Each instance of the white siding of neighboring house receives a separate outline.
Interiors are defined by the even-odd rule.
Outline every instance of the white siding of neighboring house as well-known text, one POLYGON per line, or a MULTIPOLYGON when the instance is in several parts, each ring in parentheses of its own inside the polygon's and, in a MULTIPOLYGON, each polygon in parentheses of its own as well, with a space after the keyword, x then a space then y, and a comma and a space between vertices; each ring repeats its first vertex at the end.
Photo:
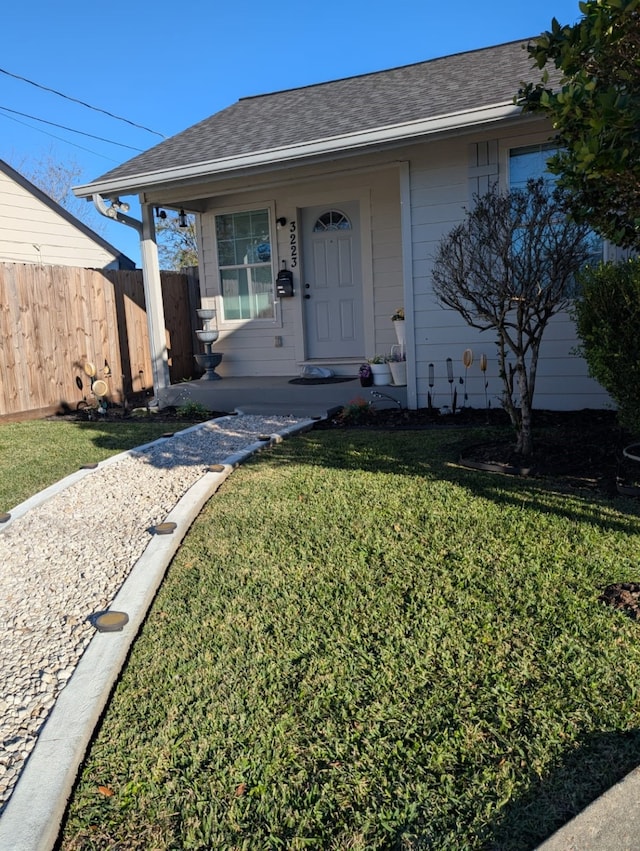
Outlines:
POLYGON ((0 169, 0 262, 31 263, 88 268, 117 268, 117 254, 109 251, 26 188, 0 169))

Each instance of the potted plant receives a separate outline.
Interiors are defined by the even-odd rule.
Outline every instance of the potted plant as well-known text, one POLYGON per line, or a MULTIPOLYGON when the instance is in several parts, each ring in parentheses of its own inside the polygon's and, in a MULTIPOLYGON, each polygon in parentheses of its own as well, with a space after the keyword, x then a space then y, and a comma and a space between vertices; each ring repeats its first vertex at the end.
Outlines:
POLYGON ((373 384, 377 386, 388 385, 391 383, 391 372, 389 364, 389 355, 376 355, 368 360, 373 377, 373 384))
POLYGON ((360 382, 361 386, 366 387, 372 386, 373 382, 373 376, 370 363, 365 363, 360 366, 359 370, 359 374, 360 382))
POLYGON ((392 347, 389 365, 394 385, 399 386, 406 386, 407 382, 406 369, 406 356, 403 348, 400 344, 392 347))
POLYGON ((394 323, 394 327, 398 343, 404 349, 406 337, 405 336, 405 316, 404 307, 396 309, 391 318, 392 322, 394 323))

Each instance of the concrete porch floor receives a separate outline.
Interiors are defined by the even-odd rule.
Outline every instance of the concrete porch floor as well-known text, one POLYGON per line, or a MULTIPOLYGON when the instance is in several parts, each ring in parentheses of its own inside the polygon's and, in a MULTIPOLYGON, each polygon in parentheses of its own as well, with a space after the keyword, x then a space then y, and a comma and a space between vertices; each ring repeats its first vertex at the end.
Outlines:
POLYGON ((179 406, 191 401, 204 405, 208 410, 231 412, 238 410, 248 414, 270 414, 315 417, 323 417, 358 397, 373 403, 379 408, 396 406, 396 400, 405 408, 407 403, 407 388, 403 386, 384 386, 362 387, 358 378, 340 383, 305 385, 290 384, 291 376, 227 377, 212 381, 202 379, 176 384, 158 392, 157 396, 160 407, 179 406))

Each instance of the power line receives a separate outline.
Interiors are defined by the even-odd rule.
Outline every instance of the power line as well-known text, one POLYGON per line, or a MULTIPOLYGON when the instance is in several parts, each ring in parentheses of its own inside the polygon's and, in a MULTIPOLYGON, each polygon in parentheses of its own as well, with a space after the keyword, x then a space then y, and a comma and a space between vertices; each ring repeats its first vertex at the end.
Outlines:
POLYGON ((3 106, 0 106, 0 110, 8 112, 65 130, 85 136, 94 139, 141 153, 143 150, 126 144, 111 140, 66 126, 59 124, 3 106))
POLYGON ((27 83, 40 89, 46 91, 53 93, 65 99, 79 104, 94 111, 99 112, 117 120, 122 121, 137 128, 158 136, 164 139, 167 138, 165 135, 149 128, 107 111, 65 94, 56 90, 33 81, 19 75, 14 74, 4 69, 0 68, 0 73, 27 83))
POLYGON ((107 156, 75 143, 39 128, 13 117, 9 115, 3 114, 3 117, 41 133, 64 143, 72 146, 96 156, 100 157, 114 163, 118 163, 119 161, 107 156))

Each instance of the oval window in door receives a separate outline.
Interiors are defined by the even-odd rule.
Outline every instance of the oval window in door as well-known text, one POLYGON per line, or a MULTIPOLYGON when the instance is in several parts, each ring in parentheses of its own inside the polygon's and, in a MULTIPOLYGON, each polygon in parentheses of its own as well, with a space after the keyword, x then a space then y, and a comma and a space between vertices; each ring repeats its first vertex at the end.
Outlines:
POLYGON ((352 227, 351 222, 345 214, 335 210, 331 210, 324 213, 317 219, 312 232, 321 232, 341 230, 350 230, 352 227))

